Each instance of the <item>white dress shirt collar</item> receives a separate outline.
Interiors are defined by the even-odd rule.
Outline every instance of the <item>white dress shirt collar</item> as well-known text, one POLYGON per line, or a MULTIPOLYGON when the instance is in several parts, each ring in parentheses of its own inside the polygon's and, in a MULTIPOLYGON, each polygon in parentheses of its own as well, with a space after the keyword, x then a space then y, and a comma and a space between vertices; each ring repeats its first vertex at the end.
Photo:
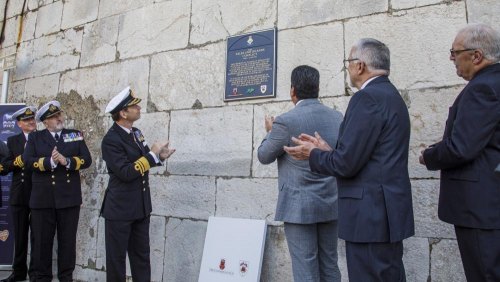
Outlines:
POLYGON ((379 77, 381 76, 379 75, 380 76, 375 76, 371 78, 364 82, 360 89, 361 90, 365 88, 370 82, 379 77))

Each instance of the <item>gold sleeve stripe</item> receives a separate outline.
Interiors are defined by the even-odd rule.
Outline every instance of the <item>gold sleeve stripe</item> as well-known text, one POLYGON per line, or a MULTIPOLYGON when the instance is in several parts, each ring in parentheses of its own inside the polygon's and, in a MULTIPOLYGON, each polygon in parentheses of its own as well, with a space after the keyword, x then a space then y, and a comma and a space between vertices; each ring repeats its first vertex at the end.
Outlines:
POLYGON ((134 169, 143 175, 144 175, 144 173, 150 169, 150 165, 149 162, 146 157, 142 157, 133 163, 135 164, 134 169))
POLYGON ((85 160, 78 157, 73 157, 75 160, 76 165, 75 170, 79 170, 82 164, 83 165, 85 162, 85 160))
POLYGON ((4 171, 3 170, 3 165, 0 164, 0 172, 4 171))
POLYGON ((24 167, 24 164, 22 160, 22 156, 20 155, 16 157, 14 161, 14 165, 20 168, 24 167))
POLYGON ((38 168, 41 171, 45 171, 45 169, 43 163, 45 158, 40 158, 38 161, 38 162, 33 163, 34 168, 38 168))

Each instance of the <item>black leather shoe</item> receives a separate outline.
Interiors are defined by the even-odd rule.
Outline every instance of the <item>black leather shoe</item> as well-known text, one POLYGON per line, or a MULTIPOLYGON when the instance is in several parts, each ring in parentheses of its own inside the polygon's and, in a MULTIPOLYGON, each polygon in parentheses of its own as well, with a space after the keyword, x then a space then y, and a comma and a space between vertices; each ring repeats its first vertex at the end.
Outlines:
POLYGON ((0 280, 0 282, 7 282, 22 281, 26 280, 26 275, 22 276, 17 275, 13 273, 10 276, 2 280, 0 280))

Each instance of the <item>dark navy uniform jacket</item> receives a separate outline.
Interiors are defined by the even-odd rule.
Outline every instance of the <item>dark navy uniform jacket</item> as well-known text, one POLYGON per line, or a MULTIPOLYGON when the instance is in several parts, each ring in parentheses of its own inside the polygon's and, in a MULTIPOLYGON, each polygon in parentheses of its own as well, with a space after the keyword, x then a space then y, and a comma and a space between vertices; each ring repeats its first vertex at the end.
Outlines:
POLYGON ((386 76, 380 76, 369 82, 365 88, 359 91, 351 98, 343 121, 340 128, 338 143, 336 149, 331 152, 325 152, 315 148, 311 153, 309 163, 313 172, 337 176, 339 203, 339 237, 347 241, 361 243, 386 242, 397 242, 414 235, 414 222, 412 204, 411 187, 408 170, 408 157, 410 133, 410 124, 408 111, 404 101, 397 90, 386 76))
POLYGON ((32 181, 31 179, 32 175, 32 170, 28 167, 25 166, 22 156, 25 148, 26 140, 24 133, 22 132, 18 134, 7 138, 7 146, 9 150, 9 154, 3 162, 4 171, 0 172, 3 175, 13 171, 12 182, 10 189, 10 197, 9 201, 10 205, 29 206, 29 202, 31 193, 32 181))
POLYGON ((143 218, 151 213, 152 209, 148 174, 150 168, 160 164, 156 163, 154 158, 149 152, 150 150, 146 143, 142 134, 137 128, 132 128, 132 132, 136 135, 136 140, 122 128, 115 122, 104 137, 102 143, 102 155, 107 167, 109 175, 109 181, 101 211, 102 216, 109 220, 133 220, 143 218))
POLYGON ((58 143, 46 128, 45 130, 30 133, 26 147, 22 158, 26 167, 33 169, 32 180, 32 189, 30 203, 30 208, 55 208, 57 209, 78 206, 82 203, 80 175, 79 170, 88 168, 92 162, 90 153, 83 138, 83 134, 77 130, 63 129, 58 143), (60 164, 53 170, 50 161, 53 149, 56 145, 59 152, 67 158, 70 162, 69 168, 60 164))
POLYGON ((441 170, 439 203, 438 214, 440 219, 446 222, 463 227, 486 229, 500 229, 500 176, 494 173, 495 168, 500 162, 500 64, 496 63, 480 70, 457 97, 454 103, 450 108, 442 141, 433 145, 423 153, 424 160, 428 170, 441 170))

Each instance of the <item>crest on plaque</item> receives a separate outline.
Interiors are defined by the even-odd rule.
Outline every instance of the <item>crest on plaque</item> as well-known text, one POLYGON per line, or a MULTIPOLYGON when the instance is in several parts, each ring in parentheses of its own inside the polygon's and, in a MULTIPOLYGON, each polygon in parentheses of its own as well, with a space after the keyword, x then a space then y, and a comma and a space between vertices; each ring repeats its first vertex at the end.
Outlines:
POLYGON ((248 265, 249 265, 248 261, 240 261, 240 267, 239 265, 240 275, 242 275, 243 276, 247 274, 248 270, 248 265))
POLYGON ((220 270, 224 270, 225 268, 225 259, 221 259, 220 261, 219 268, 220 270))
POLYGON ((260 90, 262 94, 266 93, 267 87, 267 85, 261 85, 260 88, 260 90))

